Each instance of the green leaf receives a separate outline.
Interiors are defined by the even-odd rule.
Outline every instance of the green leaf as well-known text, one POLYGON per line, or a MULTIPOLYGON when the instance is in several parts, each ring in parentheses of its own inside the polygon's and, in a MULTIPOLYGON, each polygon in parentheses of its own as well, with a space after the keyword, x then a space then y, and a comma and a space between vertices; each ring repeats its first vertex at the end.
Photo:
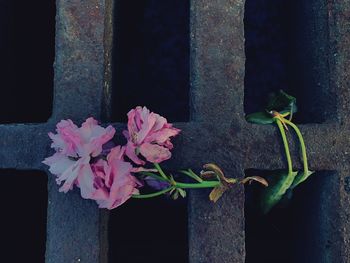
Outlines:
POLYGON ((305 181, 308 177, 314 173, 314 171, 311 171, 309 169, 305 175, 304 171, 299 171, 293 182, 292 186, 289 188, 293 189, 301 183, 305 181))
POLYGON ((269 182, 269 187, 263 189, 261 201, 261 207, 264 214, 266 214, 279 202, 290 187, 293 183, 294 179, 298 173, 297 172, 293 172, 289 175, 288 172, 284 170, 277 170, 271 175, 267 178, 268 184, 269 182))
POLYGON ((271 124, 275 122, 273 116, 268 112, 272 111, 276 111, 282 114, 283 114, 288 112, 292 114, 296 112, 297 112, 296 98, 284 92, 284 91, 280 90, 278 93, 274 93, 270 95, 269 101, 267 107, 265 108, 266 112, 258 112, 246 115, 246 120, 251 123, 258 124, 264 124, 262 125, 271 124))
POLYGON ((270 97, 266 110, 268 111, 272 111, 273 110, 278 112, 282 114, 288 112, 292 114, 297 112, 296 98, 288 94, 281 90, 277 93, 273 93, 270 97))
POLYGON ((251 123, 257 124, 261 124, 265 125, 267 124, 271 124, 275 122, 272 116, 266 112, 257 112, 255 113, 249 114, 246 116, 246 120, 251 123))

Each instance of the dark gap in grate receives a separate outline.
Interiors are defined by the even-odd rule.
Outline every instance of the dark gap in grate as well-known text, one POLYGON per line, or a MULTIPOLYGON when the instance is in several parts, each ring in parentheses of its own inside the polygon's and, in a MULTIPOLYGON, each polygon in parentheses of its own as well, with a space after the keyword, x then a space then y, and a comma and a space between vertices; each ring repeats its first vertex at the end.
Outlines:
MULTIPOLYGON (((189 120, 189 58, 190 54, 189 23, 190 4, 188 0, 175 1, 169 0, 144 0, 122 1, 114 1, 114 22, 112 72, 112 112, 110 121, 127 122, 126 115, 128 111, 136 106, 147 106, 150 110, 160 114, 165 117, 171 122, 189 120)), ((187 217, 187 204, 185 200, 175 201, 162 197, 148 200, 131 200, 111 212, 109 220, 109 262, 126 262, 130 263, 145 262, 166 262, 171 263, 188 262, 187 217)))
POLYGON ((188 262, 187 218, 186 199, 174 201, 164 197, 145 200, 131 200, 111 212, 110 216, 109 231, 109 263, 116 262, 141 263, 147 262, 162 263, 184 263, 188 262))
POLYGON ((0 123, 33 123, 46 122, 51 115, 52 111, 53 85, 53 68, 55 49, 55 0, 49 0, 30 1, 24 0, 15 1, 11 0, 0 0, 0 86, 2 92, 0 98, 0 123))
POLYGON ((0 170, 0 174, 2 189, 0 192, 1 211, 0 227, 1 257, 9 262, 28 262, 45 263, 46 222, 47 216, 47 200, 48 196, 47 189, 47 176, 44 172, 36 171, 0 170))
MULTIPOLYGON (((338 219, 337 212, 339 205, 338 193, 339 189, 339 177, 337 173, 332 171, 319 171, 314 174, 306 181, 296 188, 289 203, 280 204, 271 210, 270 213, 264 216, 259 213, 259 191, 262 186, 252 185, 245 186, 245 209, 246 263, 260 263, 264 262, 275 263, 308 263, 331 262, 338 251, 337 242, 341 239, 338 230, 339 226, 337 222, 338 219)), ((272 171, 250 169, 245 171, 245 176, 251 176, 255 175, 266 176, 272 171)))
POLYGON ((265 107, 266 103, 265 99, 269 93, 277 91, 281 89, 296 97, 299 110, 295 117, 296 123, 322 123, 328 121, 333 121, 336 117, 336 99, 334 91, 330 84, 329 65, 332 54, 329 54, 328 29, 328 14, 327 3, 323 0, 312 0, 308 1, 298 0, 281 1, 277 0, 247 0, 245 6, 245 16, 244 20, 245 34, 246 65, 244 110, 246 114, 259 111, 265 107))
POLYGON ((137 105, 146 106, 151 110, 164 116, 170 121, 189 121, 189 67, 190 61, 189 16, 189 0, 178 1, 168 0, 136 0, 120 1, 115 2, 112 78, 112 121, 126 122, 126 113, 137 105))

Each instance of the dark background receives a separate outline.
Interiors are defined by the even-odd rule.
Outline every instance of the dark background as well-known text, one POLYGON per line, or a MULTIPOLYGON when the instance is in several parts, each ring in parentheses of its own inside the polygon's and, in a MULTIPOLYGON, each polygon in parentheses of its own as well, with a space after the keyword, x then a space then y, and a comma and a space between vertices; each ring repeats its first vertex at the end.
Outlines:
POLYGON ((126 113, 132 108, 139 105, 146 105, 149 109, 166 117, 170 121, 189 121, 189 50, 190 46, 189 33, 189 0, 130 0, 126 1, 115 1, 115 24, 113 66, 113 120, 126 122, 126 113))
POLYGON ((0 0, 0 87, 1 91, 0 102, 0 123, 18 123, 45 122, 50 116, 52 112, 53 76, 55 20, 55 0, 38 0, 34 1, 18 0, 0 0))
POLYGON ((330 63, 328 42, 328 11, 324 2, 320 0, 287 0, 283 1, 277 0, 246 0, 245 5, 245 16, 244 20, 245 38, 245 51, 246 55, 245 76, 244 109, 246 114, 263 110, 266 105, 268 95, 273 92, 277 92, 281 89, 297 98, 298 112, 294 117, 294 123, 322 123, 335 117, 336 107, 335 96, 329 84, 329 63, 330 63))
MULTIPOLYGON (((189 0, 125 0, 115 2, 115 17, 113 59, 113 100, 112 104, 113 112, 112 116, 113 120, 126 122, 126 113, 132 108, 143 105, 167 118, 171 122, 189 120, 189 50, 190 46, 189 33, 189 0)), ((160 197, 152 200, 131 200, 121 207, 112 211, 110 218, 109 233, 110 247, 109 254, 110 262, 125 262, 186 263, 188 259, 187 226, 187 213, 186 200, 173 201, 165 197, 160 197)))

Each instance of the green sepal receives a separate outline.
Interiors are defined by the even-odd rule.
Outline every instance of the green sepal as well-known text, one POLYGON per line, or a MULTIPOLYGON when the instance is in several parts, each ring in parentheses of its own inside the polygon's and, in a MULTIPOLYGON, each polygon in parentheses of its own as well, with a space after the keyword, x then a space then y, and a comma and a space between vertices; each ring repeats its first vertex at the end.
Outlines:
POLYGON ((265 215, 266 214, 279 202, 287 191, 291 186, 298 172, 291 172, 289 175, 288 172, 284 170, 278 170, 266 178, 269 184, 269 187, 263 189, 261 200, 261 205, 262 211, 265 215))
POLYGON ((180 188, 178 189, 176 190, 178 190, 180 195, 181 195, 182 198, 185 198, 186 196, 186 191, 180 188))

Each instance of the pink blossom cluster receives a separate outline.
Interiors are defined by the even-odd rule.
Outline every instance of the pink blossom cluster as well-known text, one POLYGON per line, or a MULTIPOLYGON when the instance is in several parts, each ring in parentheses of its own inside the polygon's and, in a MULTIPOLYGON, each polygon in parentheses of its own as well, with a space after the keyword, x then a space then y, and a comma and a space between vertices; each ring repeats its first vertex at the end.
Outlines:
POLYGON ((79 188, 82 198, 95 200, 100 208, 112 209, 121 205, 133 195, 138 193, 142 183, 132 174, 143 169, 147 162, 159 163, 172 157, 170 151, 173 147, 170 138, 178 134, 180 130, 175 128, 163 117, 150 111, 145 107, 139 106, 129 112, 127 128, 123 133, 127 140, 126 146, 116 145, 112 140, 116 132, 112 126, 102 128, 95 119, 89 118, 78 128, 71 120, 61 120, 56 127, 56 134, 48 133, 52 141, 51 147, 57 151, 51 156, 45 159, 43 163, 49 166, 49 171, 57 177, 56 181, 61 186, 59 191, 66 193, 75 186, 79 188))

